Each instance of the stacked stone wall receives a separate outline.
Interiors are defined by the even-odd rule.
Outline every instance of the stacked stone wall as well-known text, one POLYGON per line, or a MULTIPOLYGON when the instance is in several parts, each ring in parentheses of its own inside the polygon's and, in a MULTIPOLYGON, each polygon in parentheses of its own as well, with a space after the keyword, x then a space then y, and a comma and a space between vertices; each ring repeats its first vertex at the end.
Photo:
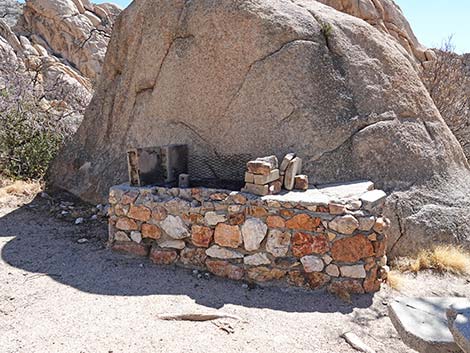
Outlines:
POLYGON ((132 187, 122 185, 111 188, 110 195, 109 241, 113 249, 147 257, 156 264, 165 265, 178 264, 186 267, 209 271, 215 275, 235 280, 296 286, 314 289, 326 288, 332 292, 364 293, 378 291, 384 274, 386 241, 384 234, 388 221, 367 204, 358 199, 340 203, 310 201, 290 202, 238 192, 200 188, 189 189, 150 187, 132 187))

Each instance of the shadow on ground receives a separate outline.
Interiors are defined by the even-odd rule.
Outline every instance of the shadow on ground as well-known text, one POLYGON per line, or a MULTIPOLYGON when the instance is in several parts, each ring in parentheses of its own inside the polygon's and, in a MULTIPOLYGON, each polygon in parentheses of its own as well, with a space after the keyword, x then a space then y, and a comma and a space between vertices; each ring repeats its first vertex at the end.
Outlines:
POLYGON ((191 270, 174 267, 165 267, 153 265, 146 258, 131 258, 108 250, 105 245, 107 234, 106 223, 96 222, 77 226, 71 223, 56 219, 49 215, 47 202, 38 197, 30 203, 0 218, 0 239, 4 244, 1 252, 2 260, 14 267, 33 273, 25 273, 25 282, 43 275, 49 276, 60 283, 73 287, 85 292, 103 295, 118 296, 173 295, 184 295, 190 297, 198 304, 213 308, 219 308, 226 304, 232 304, 248 307, 264 308, 289 312, 335 312, 350 313, 355 308, 365 308, 371 306, 373 295, 362 295, 354 298, 351 306, 325 292, 314 292, 291 288, 287 289, 272 287, 248 289, 243 288, 241 283, 213 277, 209 279, 199 279, 193 275, 191 270), (88 238, 89 242, 82 244, 76 243, 79 238, 88 238))

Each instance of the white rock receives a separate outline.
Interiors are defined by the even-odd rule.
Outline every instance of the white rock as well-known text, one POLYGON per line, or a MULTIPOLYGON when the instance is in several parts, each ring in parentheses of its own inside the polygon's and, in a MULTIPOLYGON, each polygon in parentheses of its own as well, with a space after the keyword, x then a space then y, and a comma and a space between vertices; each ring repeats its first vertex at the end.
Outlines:
POLYGON ((142 235, 141 232, 136 231, 132 231, 130 237, 133 241, 137 243, 141 243, 142 239, 142 235))
POLYGON ((213 245, 213 246, 206 250, 206 255, 210 256, 211 257, 222 259, 237 259, 242 258, 245 256, 239 252, 225 248, 221 247, 217 245, 213 245))
POLYGON ((333 264, 331 264, 327 266, 325 271, 326 271, 327 274, 333 277, 339 277, 340 273, 338 266, 333 264))
POLYGON ((345 340, 349 344, 356 350, 366 353, 375 353, 375 351, 364 343, 357 335, 351 332, 347 332, 342 335, 345 340))
POLYGON ((279 230, 275 229, 271 229, 268 234, 266 245, 266 250, 274 256, 277 257, 282 257, 286 255, 289 249, 289 247, 291 236, 290 232, 283 232, 279 230))
POLYGON ((164 221, 160 222, 160 226, 165 232, 167 234, 174 239, 183 239, 189 237, 190 234, 186 226, 181 218, 177 216, 168 215, 164 221))
POLYGON ((207 212, 204 217, 205 219, 206 224, 210 226, 214 226, 218 224, 218 223, 222 223, 226 221, 227 221, 227 219, 225 215, 216 213, 211 211, 212 212, 207 212))
POLYGON ((341 266, 340 272, 343 277, 356 278, 366 278, 366 273, 365 269, 363 265, 352 265, 350 266, 341 266))
POLYGON ((304 268, 305 272, 309 273, 314 272, 321 272, 324 268, 324 264, 322 259, 315 256, 309 255, 310 256, 305 256, 301 258, 301 262, 304 268))
POLYGON ((88 242, 88 239, 86 238, 80 238, 82 239, 78 239, 77 242, 77 243, 82 244, 88 242))
POLYGON ((241 228, 245 249, 249 251, 254 251, 259 249, 261 243, 264 239, 266 235, 267 231, 267 225, 259 219, 255 218, 250 218, 245 221, 241 228))
POLYGON ((385 201, 387 196, 387 195, 384 191, 380 190, 373 190, 367 192, 360 197, 360 199, 362 202, 362 207, 365 209, 370 211, 377 207, 381 207, 385 201))
POLYGON ((266 254, 262 253, 256 253, 258 254, 251 255, 244 257, 244 263, 245 265, 256 266, 265 265, 269 265, 271 262, 266 254))
POLYGON ((130 239, 126 233, 122 231, 119 231, 115 233, 114 238, 115 241, 130 241, 130 239))
POLYGON ((359 226, 359 222, 358 221, 354 216, 350 215, 344 215, 346 216, 342 216, 334 218, 333 220, 329 222, 329 228, 337 232, 348 235, 353 233, 359 226))
POLYGON ((185 242, 182 240, 163 240, 159 242, 157 242, 158 244, 161 248, 167 248, 176 249, 180 250, 185 248, 185 242))
POLYGON ((372 229, 375 224, 375 218, 374 216, 370 216, 368 217, 359 217, 358 219, 359 225, 358 229, 364 231, 368 231, 372 229))
POLYGON ((75 225, 78 225, 83 223, 84 222, 84 218, 80 217, 75 220, 75 225))

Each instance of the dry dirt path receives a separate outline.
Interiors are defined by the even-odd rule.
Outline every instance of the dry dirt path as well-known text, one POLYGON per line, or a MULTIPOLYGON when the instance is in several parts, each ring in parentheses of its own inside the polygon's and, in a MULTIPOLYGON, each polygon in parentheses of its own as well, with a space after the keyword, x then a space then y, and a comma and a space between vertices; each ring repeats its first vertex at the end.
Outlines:
MULTIPOLYGON (((271 288, 246 288, 240 283, 215 278, 199 279, 188 269, 154 266, 144 259, 135 259, 111 252, 105 247, 106 225, 100 222, 77 225, 49 216, 47 201, 39 197, 31 201, 26 197, 20 198, 11 196, 0 200, 0 353, 29 352, 271 352, 354 352, 340 336, 343 332, 351 330, 378 352, 411 352, 399 339, 386 314, 386 304, 394 294, 386 290, 373 296, 354 297, 352 304, 347 304, 326 293, 312 293, 302 290, 271 288), (209 322, 162 321, 158 319, 158 314, 218 310, 241 317, 241 322, 227 319, 209 322), (228 333, 219 326, 229 323, 234 332, 228 333), (76 243, 81 238, 90 239, 85 244, 76 243)), ((437 281, 430 290, 428 284, 416 285, 420 280, 410 286, 410 292, 442 294, 470 295, 467 280, 451 278, 452 286, 448 286, 449 279, 431 277, 428 281, 437 281)))

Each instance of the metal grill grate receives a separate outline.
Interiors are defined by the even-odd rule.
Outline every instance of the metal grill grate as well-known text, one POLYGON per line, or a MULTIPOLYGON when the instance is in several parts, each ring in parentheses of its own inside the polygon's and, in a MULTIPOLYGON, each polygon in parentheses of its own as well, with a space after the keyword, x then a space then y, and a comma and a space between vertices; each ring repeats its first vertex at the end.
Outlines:
POLYGON ((244 173, 246 168, 246 164, 250 159, 250 155, 246 154, 228 155, 201 155, 191 154, 189 160, 189 172, 192 182, 201 186, 226 188, 230 189, 237 190, 243 185, 244 177, 244 173))

